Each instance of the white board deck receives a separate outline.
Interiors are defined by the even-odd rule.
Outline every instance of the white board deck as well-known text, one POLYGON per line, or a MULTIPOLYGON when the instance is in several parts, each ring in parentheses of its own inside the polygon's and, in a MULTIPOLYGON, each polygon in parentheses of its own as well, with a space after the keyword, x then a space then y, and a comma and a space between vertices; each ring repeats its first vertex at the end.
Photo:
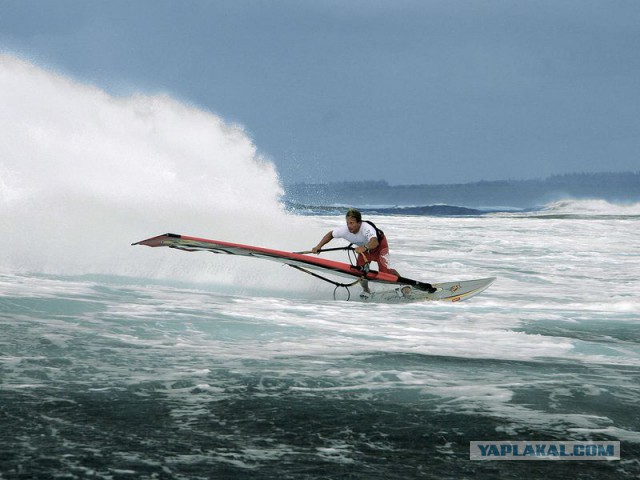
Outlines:
POLYGON ((466 300, 480 293, 489 287, 496 280, 495 276, 490 278, 439 283, 434 283, 433 286, 439 290, 431 294, 410 286, 401 286, 390 289, 386 289, 372 292, 370 296, 363 301, 370 302, 401 303, 423 301, 440 301, 457 302, 466 300))

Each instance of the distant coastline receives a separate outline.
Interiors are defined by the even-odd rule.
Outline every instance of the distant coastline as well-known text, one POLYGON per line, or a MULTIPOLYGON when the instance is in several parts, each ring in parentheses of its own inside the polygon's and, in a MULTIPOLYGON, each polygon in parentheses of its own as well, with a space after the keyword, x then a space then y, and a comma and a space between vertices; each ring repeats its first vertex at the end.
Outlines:
POLYGON ((604 172, 602 173, 575 173, 551 176, 544 179, 522 180, 484 181, 463 184, 415 185, 390 185, 385 181, 338 182, 319 184, 299 183, 286 186, 285 201, 307 205, 343 205, 366 206, 376 205, 399 206, 418 206, 442 204, 474 208, 483 207, 501 207, 530 208, 565 199, 600 199, 618 203, 640 202, 640 172, 604 172))

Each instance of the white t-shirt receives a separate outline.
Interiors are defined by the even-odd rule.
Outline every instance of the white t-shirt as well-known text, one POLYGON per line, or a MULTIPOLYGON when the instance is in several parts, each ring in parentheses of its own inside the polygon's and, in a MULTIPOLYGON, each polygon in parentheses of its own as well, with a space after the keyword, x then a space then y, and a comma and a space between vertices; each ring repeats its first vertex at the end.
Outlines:
POLYGON ((358 246, 362 246, 367 244, 371 238, 377 237, 375 229, 369 224, 365 222, 362 222, 358 233, 354 234, 349 231, 347 225, 336 228, 332 231, 333 238, 341 238, 345 239, 349 242, 358 246))

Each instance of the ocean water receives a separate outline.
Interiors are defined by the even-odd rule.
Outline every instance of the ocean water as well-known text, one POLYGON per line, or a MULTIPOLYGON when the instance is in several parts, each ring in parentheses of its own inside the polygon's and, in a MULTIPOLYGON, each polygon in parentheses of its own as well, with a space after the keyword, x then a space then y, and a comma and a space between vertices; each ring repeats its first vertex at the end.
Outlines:
MULTIPOLYGON (((375 305, 331 300, 331 287, 292 289, 271 285, 276 291, 235 292, 215 283, 188 284, 136 278, 3 273, 0 277, 0 367, 1 469, 3 478, 519 478, 636 478, 640 473, 640 338, 639 329, 640 215, 616 219, 508 214, 469 218, 375 217, 391 237, 397 267, 426 279, 444 280, 493 275, 499 280, 485 293, 462 304, 375 305), (621 462, 470 462, 470 440, 582 440, 621 440, 621 462)), ((342 219, 334 217, 309 217, 306 221, 320 232, 342 219)), ((214 263, 219 257, 200 252, 189 254, 214 263)), ((292 283, 303 274, 293 271, 292 283)))
POLYGON ((130 243, 167 231, 291 250, 310 249, 325 232, 344 221, 341 215, 301 215, 284 209, 277 173, 240 127, 163 95, 120 98, 6 55, 0 58, 0 125, 5 133, 0 145, 0 226, 4 234, 0 257, 0 478, 138 479, 285 478, 442 479, 549 478, 619 479, 640 477, 640 205, 567 200, 528 212, 507 212, 461 217, 371 215, 390 238, 394 266, 404 275, 433 282, 496 276, 498 280, 485 292, 464 303, 371 304, 332 300, 333 287, 285 266, 266 261, 134 246, 130 243), (469 460, 469 442, 483 440, 584 440, 621 441, 621 461, 483 462, 469 460))

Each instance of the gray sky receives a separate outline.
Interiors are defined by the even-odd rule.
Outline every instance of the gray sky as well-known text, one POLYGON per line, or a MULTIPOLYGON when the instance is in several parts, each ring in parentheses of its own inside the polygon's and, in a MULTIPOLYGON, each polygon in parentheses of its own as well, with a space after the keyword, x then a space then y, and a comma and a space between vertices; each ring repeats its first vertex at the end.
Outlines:
POLYGON ((513 178, 538 178, 557 173, 640 170, 640 0, 433 0, 415 1, 393 0, 190 1, 144 0, 0 0, 0 49, 96 85, 116 95, 165 92, 244 126, 260 151, 274 161, 284 182, 360 180, 388 180, 391 184, 450 183, 513 178))

